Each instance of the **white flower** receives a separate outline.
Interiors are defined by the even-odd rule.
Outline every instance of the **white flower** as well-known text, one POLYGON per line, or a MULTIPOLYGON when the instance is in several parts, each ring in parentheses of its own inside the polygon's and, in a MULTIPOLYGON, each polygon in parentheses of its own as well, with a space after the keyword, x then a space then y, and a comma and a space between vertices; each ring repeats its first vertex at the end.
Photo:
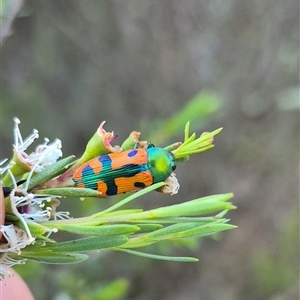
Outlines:
POLYGON ((62 151, 60 150, 62 146, 61 142, 59 139, 55 139, 52 143, 48 144, 49 140, 45 137, 45 143, 41 145, 40 145, 36 148, 36 152, 29 155, 30 161, 33 165, 34 164, 38 163, 38 168, 37 166, 36 172, 38 172, 42 171, 45 167, 50 165, 57 161, 58 157, 62 157, 62 151))
MULTIPOLYGON (((61 143, 60 139, 55 139, 52 143, 46 138, 44 143, 36 147, 35 152, 28 155, 25 151, 39 136, 37 130, 33 130, 33 133, 23 140, 19 129, 20 119, 14 118, 15 125, 14 128, 14 156, 12 161, 8 164, 2 167, 6 163, 7 159, 0 161, 0 174, 6 173, 4 180, 8 178, 13 187, 9 188, 10 192, 9 196, 11 213, 18 218, 21 225, 4 225, 0 226, 0 230, 3 240, 0 245, 0 281, 10 273, 5 267, 11 267, 17 264, 25 263, 25 259, 15 259, 14 256, 20 254, 22 249, 36 241, 36 236, 33 236, 30 230, 30 224, 47 222, 51 219, 60 219, 69 218, 68 212, 56 212, 56 208, 59 204, 58 197, 60 196, 34 194, 28 192, 29 183, 34 172, 40 172, 50 165, 56 162, 58 158, 62 156, 61 143), (28 173, 26 181, 18 184, 15 178, 19 179, 24 173, 28 173)), ((59 231, 55 228, 45 228, 45 236, 49 237, 51 233, 59 231)))
POLYGON ((35 139, 39 137, 38 130, 34 129, 32 134, 29 136, 23 141, 19 128, 19 124, 22 122, 17 118, 15 116, 14 120, 15 124, 14 129, 14 146, 18 151, 23 152, 33 143, 35 139))
MULTIPOLYGON (((14 213, 22 222, 25 228, 28 228, 25 220, 33 221, 39 223, 49 221, 54 211, 55 216, 55 209, 59 202, 58 200, 55 201, 51 198, 56 198, 60 196, 43 195, 28 193, 27 189, 32 175, 35 170, 35 165, 31 171, 28 177, 26 182, 24 184, 24 188, 17 187, 16 181, 9 169, 8 171, 14 184, 14 188, 10 194, 11 206, 14 213), (48 202, 51 205, 47 205, 48 202)), ((27 232, 29 236, 31 236, 29 228, 27 232)))
POLYGON ((0 252, 12 252, 18 254, 22 251, 20 249, 25 247, 33 241, 29 239, 25 231, 21 229, 14 225, 2 225, 0 228, 0 232, 2 232, 4 238, 6 239, 7 243, 1 245, 0 252))
POLYGON ((39 136, 38 131, 34 128, 33 133, 29 135, 24 141, 21 135, 19 127, 20 121, 18 118, 14 118, 15 125, 14 128, 14 151, 19 160, 31 169, 35 165, 35 172, 40 172, 46 167, 56 162, 58 158, 62 156, 62 152, 61 149, 62 145, 59 139, 54 140, 53 142, 49 144, 49 139, 45 138, 45 143, 37 147, 35 152, 28 155, 25 151, 39 136))
MULTIPOLYGON (((9 169, 7 170, 14 185, 9 196, 12 213, 17 217, 22 224, 22 229, 15 225, 6 225, 0 226, 0 232, 2 232, 3 238, 7 241, 0 244, 0 280, 9 275, 9 273, 6 269, 6 267, 11 267, 17 264, 21 264, 25 263, 25 260, 15 259, 9 256, 13 255, 20 254, 22 249, 29 245, 34 243, 36 239, 32 234, 28 226, 28 222, 34 222, 39 223, 49 221, 50 218, 59 219, 68 218, 68 212, 55 213, 55 209, 59 202, 58 200, 52 200, 56 196, 32 194, 27 191, 30 180, 35 169, 34 165, 30 172, 26 182, 24 183, 24 187, 18 187, 15 179, 12 173, 9 169)), ((52 232, 57 232, 57 228, 47 228, 46 235, 48 238, 52 232)))
POLYGON ((0 225, 0 231, 5 239, 7 243, 2 243, 0 249, 0 280, 2 280, 5 276, 9 276, 9 271, 7 271, 5 267, 11 267, 17 264, 21 264, 25 263, 25 260, 17 260, 10 257, 11 254, 17 254, 17 255, 21 253, 21 249, 26 247, 27 245, 32 243, 32 239, 28 237, 25 231, 14 225, 0 225))

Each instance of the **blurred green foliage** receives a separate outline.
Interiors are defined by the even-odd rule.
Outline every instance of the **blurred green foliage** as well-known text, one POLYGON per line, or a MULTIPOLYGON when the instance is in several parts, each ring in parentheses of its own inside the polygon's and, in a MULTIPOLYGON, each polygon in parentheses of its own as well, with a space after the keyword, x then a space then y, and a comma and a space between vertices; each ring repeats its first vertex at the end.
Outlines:
POLYGON ((113 280, 109 282, 102 282, 101 284, 94 282, 92 285, 83 278, 78 282, 78 279, 71 274, 63 271, 61 275, 59 276, 62 283, 61 287, 66 295, 71 299, 78 300, 113 300, 124 299, 128 292, 129 288, 129 284, 128 280, 122 278, 118 278, 113 280))
POLYGON ((265 299, 269 298, 273 295, 285 290, 294 285, 297 286, 299 279, 299 262, 296 258, 299 250, 299 243, 297 242, 299 235, 299 228, 300 224, 299 219, 294 213, 292 213, 280 227, 281 227, 280 231, 271 250, 267 249, 262 249, 253 254, 252 261, 254 272, 254 280, 265 299))
POLYGON ((144 124, 141 124, 141 131, 146 134, 148 140, 155 144, 160 145, 169 141, 171 137, 178 136, 179 131, 180 133, 185 125, 188 119, 192 125, 192 130, 199 130, 200 128, 204 128, 204 124, 213 118, 216 119, 217 117, 217 112, 221 106, 221 98, 215 93, 211 91, 206 90, 202 90, 189 100, 177 111, 171 114, 171 116, 162 120, 158 120, 154 119, 152 123, 150 128, 144 124))

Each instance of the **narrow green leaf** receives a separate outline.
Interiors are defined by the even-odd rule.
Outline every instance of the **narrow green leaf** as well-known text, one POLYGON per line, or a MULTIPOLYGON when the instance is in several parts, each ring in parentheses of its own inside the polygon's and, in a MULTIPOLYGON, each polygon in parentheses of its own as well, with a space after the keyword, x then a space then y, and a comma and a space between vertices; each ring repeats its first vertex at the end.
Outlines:
POLYGON ((193 222, 197 222, 201 224, 204 224, 217 221, 217 220, 221 222, 225 222, 226 219, 220 219, 216 217, 182 217, 178 216, 180 217, 169 217, 150 219, 131 220, 128 222, 135 224, 141 224, 145 223, 150 224, 156 224, 158 223, 163 224, 182 223, 193 222))
POLYGON ((208 134, 209 135, 212 137, 213 137, 218 134, 223 130, 223 127, 221 127, 213 131, 208 134))
POLYGON ((166 239, 181 238, 198 237, 202 237, 214 234, 223 231, 237 228, 237 226, 229 224, 208 224, 210 225, 205 225, 198 228, 196 228, 184 231, 180 233, 167 237, 164 238, 166 239))
POLYGON ((65 252, 74 251, 78 251, 78 252, 82 251, 97 250, 107 248, 116 247, 121 245, 127 242, 128 238, 126 236, 106 237, 100 237, 96 236, 98 237, 91 237, 64 242, 48 245, 47 244, 47 248, 56 251, 65 252))
POLYGON ((185 126, 184 133, 184 142, 186 142, 187 141, 189 137, 190 125, 190 121, 188 121, 185 126))
POLYGON ((165 256, 153 254, 146 253, 133 250, 119 248, 117 249, 112 249, 115 250, 120 251, 135 255, 147 258, 155 259, 160 260, 168 261, 185 262, 196 262, 200 261, 196 258, 190 257, 179 257, 165 256))
POLYGON ((143 247, 165 240, 172 240, 181 238, 200 237, 206 236, 222 231, 232 229, 237 227, 229 224, 220 224, 218 223, 199 226, 195 223, 188 223, 186 224, 175 224, 159 230, 146 234, 136 237, 131 238, 126 244, 122 245, 122 248, 138 248, 143 247))
POLYGON ((165 207, 158 208, 150 211, 148 213, 154 218, 168 217, 191 216, 211 213, 220 210, 228 210, 236 208, 230 203, 218 201, 207 201, 203 202, 192 201, 165 207))
POLYGON ((141 237, 137 237, 135 238, 130 238, 128 242, 122 245, 122 249, 127 249, 140 248, 148 246, 159 242, 161 240, 157 239, 144 239, 141 237))
POLYGON ((206 151, 215 147, 213 144, 209 144, 211 145, 208 145, 204 147, 202 147, 198 149, 189 150, 185 151, 186 150, 180 151, 180 156, 177 160, 176 158, 176 162, 184 162, 187 160, 182 160, 183 158, 191 156, 191 155, 201 153, 206 151))
POLYGON ((223 211, 219 213, 215 216, 216 219, 220 219, 223 218, 228 211, 226 210, 223 211))
POLYGON ((188 139, 176 149, 175 148, 174 153, 175 153, 180 151, 181 153, 182 149, 183 149, 188 145, 190 145, 190 143, 194 142, 196 137, 196 135, 194 132, 190 137, 186 138, 188 139))
MULTIPOLYGON (((172 225, 172 228, 165 228, 148 234, 144 236, 143 237, 143 238, 152 239, 157 239, 162 240, 193 237, 198 236, 196 237, 201 237, 213 234, 222 231, 236 228, 236 226, 228 224, 211 224, 200 226, 190 226, 194 224, 189 223, 191 224, 184 224, 186 226, 178 226, 183 224, 179 224, 172 225), (167 229, 164 231, 162 230, 167 229)), ((197 224, 196 222, 194 225, 197 224)))
POLYGON ((24 255, 22 251, 22 255, 18 256, 20 258, 24 258, 50 264, 70 264, 82 262, 88 258, 88 255, 79 253, 74 253, 58 252, 40 253, 42 254, 36 253, 32 253, 34 254, 28 253, 24 253, 24 255))
POLYGON ((112 236, 128 234, 132 234, 141 231, 139 227, 135 225, 129 225, 125 224, 121 225, 118 224, 114 225, 89 226, 68 224, 56 224, 56 229, 61 230, 74 233, 83 235, 98 236, 112 236))
POLYGON ((52 188, 37 190, 35 190, 35 193, 38 194, 59 196, 68 197, 80 197, 78 198, 93 197, 104 198, 102 194, 98 191, 87 188, 82 188, 69 187, 65 188, 52 188))
MULTIPOLYGON (((45 242, 48 243, 56 243, 56 241, 52 239, 50 239, 50 238, 43 235, 38 235, 40 236, 36 236, 36 241, 34 245, 37 245, 39 241, 41 243, 42 241, 42 245, 41 246, 43 247, 45 242)), ((26 248, 27 250, 28 245, 26 248)))
POLYGON ((199 223, 181 223, 177 224, 174 224, 157 230, 153 232, 149 233, 137 238, 138 239, 148 240, 155 239, 159 239, 167 238, 174 235, 184 231, 197 228, 202 227, 202 225, 199 226, 199 223))
POLYGON ((30 190, 36 186, 40 185, 59 175, 67 170, 75 160, 75 156, 70 156, 68 157, 60 160, 44 169, 41 173, 36 173, 31 179, 28 188, 28 190, 30 190))
POLYGON ((94 214, 93 216, 95 217, 102 216, 102 214, 104 215, 103 216, 107 217, 114 216, 130 214, 138 213, 143 211, 143 209, 128 209, 126 210, 122 210, 112 211, 104 214, 103 213, 103 211, 99 213, 94 214))
POLYGON ((139 234, 144 233, 152 232, 156 230, 161 229, 163 226, 160 224, 154 224, 156 223, 150 224, 142 224, 138 223, 136 224, 140 229, 139 234))
POLYGON ((223 202, 227 201, 232 198, 234 197, 233 193, 227 193, 223 194, 218 194, 207 196, 192 200, 190 201, 200 202, 201 200, 201 202, 213 200, 214 201, 219 201, 223 202))

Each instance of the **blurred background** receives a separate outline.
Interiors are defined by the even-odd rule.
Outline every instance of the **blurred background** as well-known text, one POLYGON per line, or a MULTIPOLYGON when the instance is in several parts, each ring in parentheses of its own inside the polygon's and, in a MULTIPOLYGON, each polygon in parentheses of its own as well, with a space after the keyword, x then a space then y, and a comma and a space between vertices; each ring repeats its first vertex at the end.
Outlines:
MULTIPOLYGON (((181 185, 180 193, 171 197, 154 193, 142 199, 135 206, 146 208, 162 206, 212 194, 234 192, 233 202, 239 209, 228 214, 232 224, 238 225, 238 229, 225 232, 213 239, 191 240, 170 246, 162 244, 145 250, 153 253, 199 257, 199 263, 179 263, 158 261, 112 252, 92 253, 90 259, 77 265, 63 266, 29 263, 18 269, 38 300, 130 299, 135 300, 241 300, 264 299, 281 300, 299 299, 299 60, 299 3, 295 0, 261 0, 257 1, 237 0, 163 0, 159 1, 115 0, 108 1, 50 0, 1 0, 2 35, 1 44, 1 158, 11 156, 13 117, 17 116, 21 121, 21 131, 25 137, 36 127, 42 137, 62 139, 64 155, 80 155, 89 139, 103 120, 107 121, 105 128, 118 134, 120 144, 132 130, 142 131, 141 138, 162 146, 182 140, 185 121, 192 120, 192 129, 199 133, 224 127, 223 132, 216 137, 214 149, 191 158, 189 162, 178 167, 176 173, 181 185)), ((118 201, 114 198, 106 200, 87 199, 83 202, 70 199, 62 199, 62 210, 69 210, 73 216, 87 215, 118 201)))

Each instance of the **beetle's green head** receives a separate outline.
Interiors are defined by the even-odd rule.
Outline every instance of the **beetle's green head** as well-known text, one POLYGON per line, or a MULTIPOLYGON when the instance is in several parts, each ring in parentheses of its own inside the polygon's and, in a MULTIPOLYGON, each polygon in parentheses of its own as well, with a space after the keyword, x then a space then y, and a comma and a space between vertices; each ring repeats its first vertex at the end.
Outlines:
POLYGON ((148 163, 149 169, 153 177, 153 183, 161 182, 166 180, 176 168, 176 162, 174 157, 172 153, 169 152, 162 148, 152 147, 154 148, 151 148, 147 149, 148 157, 148 163))

